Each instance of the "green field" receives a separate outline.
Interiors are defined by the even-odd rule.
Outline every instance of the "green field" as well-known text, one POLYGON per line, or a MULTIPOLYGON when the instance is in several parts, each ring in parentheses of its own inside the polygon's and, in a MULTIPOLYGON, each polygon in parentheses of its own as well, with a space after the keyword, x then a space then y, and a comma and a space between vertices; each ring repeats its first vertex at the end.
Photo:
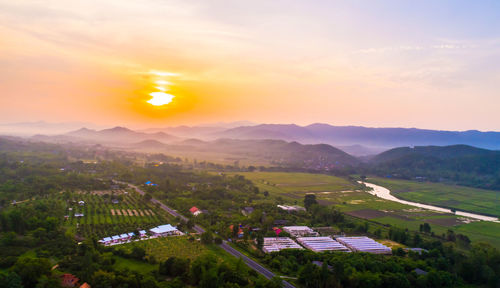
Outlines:
MULTIPOLYGON (((261 191, 268 191, 272 196, 281 198, 285 204, 303 204, 304 195, 308 193, 314 193, 321 205, 331 205, 352 216, 365 219, 379 223, 412 230, 418 230, 420 225, 425 222, 430 223, 434 232, 439 235, 450 229, 466 235, 473 241, 482 241, 490 243, 500 248, 500 224, 488 222, 476 222, 465 224, 464 218, 450 214, 446 214, 425 210, 395 202, 381 199, 364 191, 362 186, 343 178, 325 175, 301 173, 263 172, 249 172, 245 173, 238 173, 253 181, 261 191)), ((418 187, 416 184, 421 184, 430 189, 438 190, 445 185, 408 182, 418 187)), ((392 187, 381 181, 386 179, 376 179, 375 183, 391 189, 392 187)), ((453 191, 454 186, 449 186, 447 191, 453 191)), ((468 188, 469 190, 460 190, 465 191, 482 190, 468 188)), ((473 200, 480 196, 473 196, 473 200)), ((395 183, 399 181, 389 180, 395 183)), ((402 180, 402 184, 408 183, 402 180)), ((423 191, 419 193, 427 193, 423 191)))
MULTIPOLYGON (((72 193, 69 201, 66 201, 67 205, 66 212, 69 217, 66 221, 65 225, 74 232, 84 237, 90 237, 94 236, 98 238, 121 233, 132 232, 139 228, 144 229, 151 228, 158 225, 169 223, 175 219, 166 212, 154 206, 152 203, 144 201, 138 193, 130 191, 120 190, 115 191, 106 191, 76 192, 72 193), (112 203, 113 198, 119 199, 118 203, 112 203), (79 205, 78 201, 84 201, 85 205, 79 205), (83 217, 74 217, 79 213, 83 214, 83 217)), ((56 198, 63 201, 64 194, 58 194, 56 198)))
POLYGON ((189 240, 187 236, 173 236, 169 237, 164 237, 129 243, 116 246, 126 250, 131 250, 135 246, 143 248, 146 252, 147 255, 154 255, 157 261, 164 261, 170 257, 174 256, 176 257, 194 259, 204 253, 208 252, 207 246, 201 244, 199 240, 189 240))
POLYGON ((437 183, 417 182, 402 180, 398 180, 379 178, 371 178, 366 181, 388 188, 393 194, 399 198, 411 201, 445 207, 453 208, 461 210, 498 216, 500 216, 500 191, 494 191, 460 186, 448 185, 437 183))

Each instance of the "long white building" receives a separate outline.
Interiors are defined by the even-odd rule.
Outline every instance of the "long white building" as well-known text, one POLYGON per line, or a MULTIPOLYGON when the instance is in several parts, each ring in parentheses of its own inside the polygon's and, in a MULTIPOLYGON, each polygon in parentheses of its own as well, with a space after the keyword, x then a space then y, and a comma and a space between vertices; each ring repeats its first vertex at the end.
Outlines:
POLYGON ((282 229, 286 232, 295 237, 304 236, 318 236, 318 233, 306 226, 286 226, 282 229))
POLYGON ((392 249, 380 243, 379 243, 372 239, 365 236, 359 237, 337 237, 336 240, 350 249, 355 252, 364 252, 378 254, 392 254, 392 249))
POLYGON ((266 253, 275 252, 285 249, 304 249, 290 238, 288 237, 267 237, 263 239, 265 240, 264 241, 262 250, 266 253))
POLYGON ((315 252, 332 251, 347 252, 351 252, 347 247, 329 237, 298 237, 296 240, 304 247, 311 250, 315 252))

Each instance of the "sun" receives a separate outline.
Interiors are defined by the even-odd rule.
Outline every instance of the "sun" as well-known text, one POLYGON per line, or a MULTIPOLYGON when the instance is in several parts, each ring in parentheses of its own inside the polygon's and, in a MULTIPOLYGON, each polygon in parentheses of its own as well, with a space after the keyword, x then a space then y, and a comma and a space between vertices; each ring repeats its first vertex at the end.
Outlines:
POLYGON ((171 103, 174 97, 175 96, 162 92, 153 92, 149 94, 152 98, 146 102, 148 103, 155 106, 162 106, 171 103))

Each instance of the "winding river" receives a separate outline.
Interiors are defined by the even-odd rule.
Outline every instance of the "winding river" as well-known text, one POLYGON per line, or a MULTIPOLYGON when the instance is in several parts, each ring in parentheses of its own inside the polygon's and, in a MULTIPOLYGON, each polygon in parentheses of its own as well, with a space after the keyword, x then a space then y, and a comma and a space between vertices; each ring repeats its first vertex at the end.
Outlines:
POLYGON ((404 204, 438 212, 449 213, 478 220, 487 221, 498 223, 500 223, 499 219, 495 217, 466 212, 460 211, 453 212, 449 209, 420 203, 403 200, 396 197, 391 194, 390 190, 384 187, 375 184, 359 181, 358 182, 363 184, 372 189, 373 190, 366 191, 369 193, 383 199, 393 201, 404 204))

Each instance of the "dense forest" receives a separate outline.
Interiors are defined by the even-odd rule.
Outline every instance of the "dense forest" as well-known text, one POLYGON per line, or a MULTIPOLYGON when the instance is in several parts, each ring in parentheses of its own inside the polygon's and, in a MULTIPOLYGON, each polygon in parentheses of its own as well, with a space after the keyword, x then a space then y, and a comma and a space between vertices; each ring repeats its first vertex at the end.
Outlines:
POLYGON ((447 182, 461 185, 487 189, 500 190, 500 152, 477 148, 465 145, 454 145, 441 147, 437 146, 407 147, 392 149, 382 153, 373 158, 368 165, 366 172, 386 177, 391 177, 403 179, 416 179, 435 182, 447 182))

